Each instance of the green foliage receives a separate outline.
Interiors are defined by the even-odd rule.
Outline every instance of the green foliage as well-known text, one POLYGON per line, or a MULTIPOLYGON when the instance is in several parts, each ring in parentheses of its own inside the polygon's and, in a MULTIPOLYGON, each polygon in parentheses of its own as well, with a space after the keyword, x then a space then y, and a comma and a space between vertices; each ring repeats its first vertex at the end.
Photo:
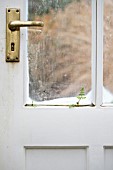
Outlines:
POLYGON ((78 101, 77 104, 78 106, 81 100, 86 98, 84 88, 83 86, 80 90, 80 92, 78 96, 77 97, 78 101))
MULTIPOLYGON (((31 18, 33 14, 37 15, 41 15, 49 13, 52 8, 55 12, 56 11, 60 8, 60 9, 64 10, 65 6, 70 3, 74 1, 76 1, 74 0, 29 0, 28 3, 29 14, 29 18, 31 18)), ((76 0, 77 3, 78 2, 81 0, 76 0)))
POLYGON ((80 90, 78 97, 77 95, 78 102, 77 100, 76 104, 69 105, 69 108, 78 107, 80 106, 80 101, 86 98, 85 93, 84 87, 83 86, 80 90))

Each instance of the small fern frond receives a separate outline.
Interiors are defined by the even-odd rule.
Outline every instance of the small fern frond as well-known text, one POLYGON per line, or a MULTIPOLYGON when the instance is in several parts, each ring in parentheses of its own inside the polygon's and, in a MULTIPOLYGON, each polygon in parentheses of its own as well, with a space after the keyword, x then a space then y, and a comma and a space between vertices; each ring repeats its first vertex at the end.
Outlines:
POLYGON ((77 97, 78 101, 77 103, 79 106, 80 100, 81 100, 86 98, 85 93, 84 87, 83 86, 80 90, 79 95, 77 97))

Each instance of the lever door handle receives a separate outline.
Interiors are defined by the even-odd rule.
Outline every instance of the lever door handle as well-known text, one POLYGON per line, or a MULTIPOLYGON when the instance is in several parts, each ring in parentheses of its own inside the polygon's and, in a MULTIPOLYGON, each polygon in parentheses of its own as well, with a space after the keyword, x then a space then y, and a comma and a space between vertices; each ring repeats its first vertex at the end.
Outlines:
POLYGON ((14 21, 10 21, 8 25, 8 26, 11 31, 15 31, 19 29, 21 27, 35 27, 33 26, 39 27, 43 27, 44 25, 45 24, 41 21, 21 21, 18 20, 14 21))
POLYGON ((40 31, 40 28, 44 26, 44 25, 43 21, 21 21, 20 18, 20 9, 14 8, 7 8, 6 11, 6 61, 9 62, 19 62, 20 60, 20 42, 21 44, 20 39, 20 28, 23 27, 39 27, 38 31, 39 29, 40 31))

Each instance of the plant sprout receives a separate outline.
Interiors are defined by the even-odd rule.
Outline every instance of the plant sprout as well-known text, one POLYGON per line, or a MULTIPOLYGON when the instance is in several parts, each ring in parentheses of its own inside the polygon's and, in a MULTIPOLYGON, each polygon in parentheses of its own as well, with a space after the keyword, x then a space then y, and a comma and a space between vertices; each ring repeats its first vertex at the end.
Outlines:
POLYGON ((77 104, 73 104, 69 106, 69 108, 79 106, 80 105, 80 101, 86 98, 84 87, 83 86, 80 90, 79 94, 76 98, 79 100, 75 103, 77 104))
POLYGON ((84 88, 83 86, 80 90, 80 92, 78 96, 77 95, 78 102, 77 100, 77 105, 79 105, 81 100, 85 99, 86 98, 84 88))

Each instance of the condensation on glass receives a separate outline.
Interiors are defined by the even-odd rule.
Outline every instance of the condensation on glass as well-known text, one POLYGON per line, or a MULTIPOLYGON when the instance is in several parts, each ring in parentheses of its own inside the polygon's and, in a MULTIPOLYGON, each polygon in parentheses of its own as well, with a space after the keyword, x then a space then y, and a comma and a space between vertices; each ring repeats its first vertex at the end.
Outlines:
POLYGON ((103 103, 113 103, 113 1, 111 0, 105 0, 104 3, 104 51, 103 68, 103 103))
POLYGON ((90 93, 91 89, 91 16, 91 0, 29 0, 29 11, 28 20, 40 20, 44 22, 44 27, 41 33, 39 30, 42 28, 28 28, 28 47, 29 69, 29 95, 31 99, 39 102, 62 98, 69 98, 77 96, 79 94, 81 87, 84 87, 86 95, 90 93))

